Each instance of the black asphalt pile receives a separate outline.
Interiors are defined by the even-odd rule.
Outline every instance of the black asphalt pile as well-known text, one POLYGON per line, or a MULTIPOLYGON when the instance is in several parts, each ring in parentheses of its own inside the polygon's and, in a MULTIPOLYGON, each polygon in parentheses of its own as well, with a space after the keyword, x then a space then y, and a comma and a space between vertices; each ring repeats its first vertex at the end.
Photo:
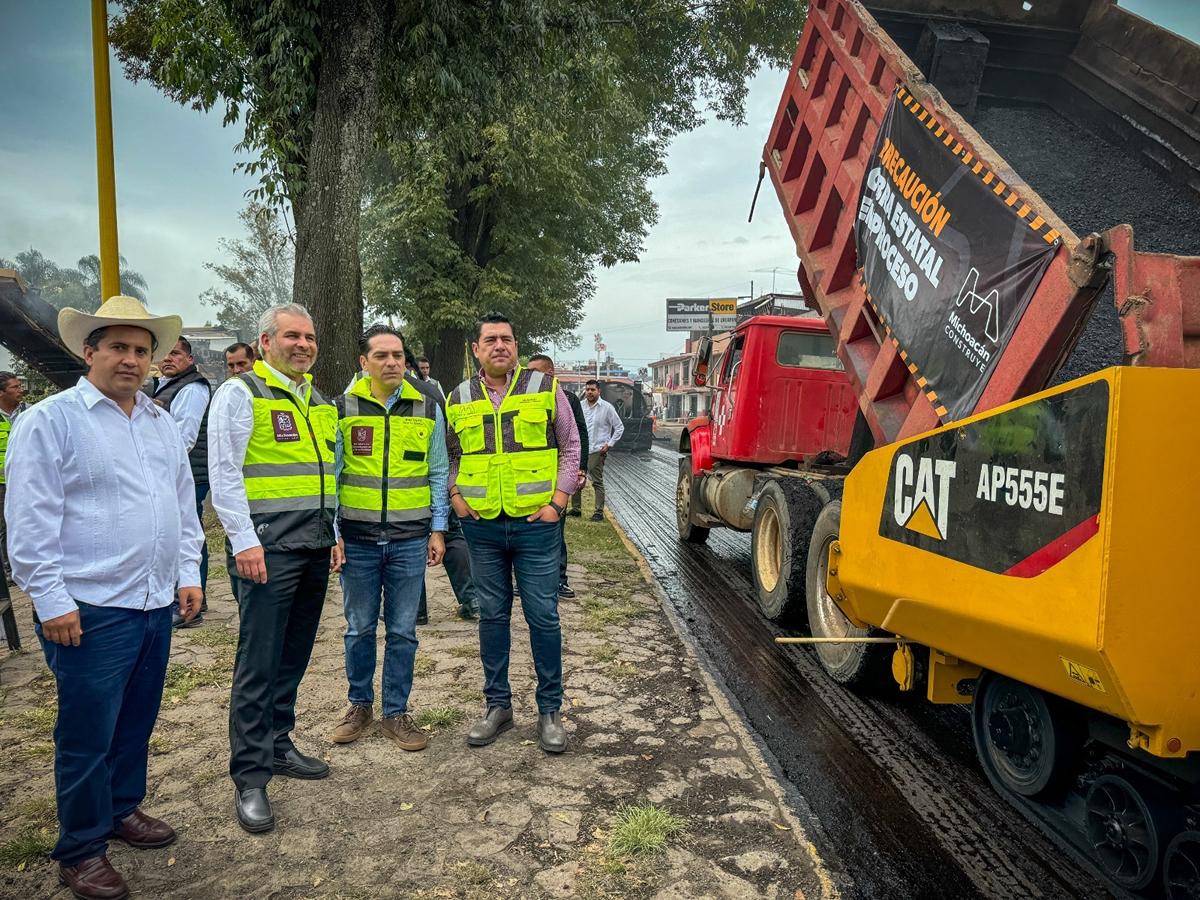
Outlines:
MULTIPOLYGON (((1071 123, 1047 107, 994 107, 979 107, 973 126, 1080 237, 1126 222, 1134 226, 1136 248, 1146 251, 1200 255, 1200 195, 1171 181, 1127 151, 1071 123)), ((1092 318, 1078 344, 1056 380, 1056 384, 1121 362, 1121 341, 1111 284, 1097 300, 1092 318)))

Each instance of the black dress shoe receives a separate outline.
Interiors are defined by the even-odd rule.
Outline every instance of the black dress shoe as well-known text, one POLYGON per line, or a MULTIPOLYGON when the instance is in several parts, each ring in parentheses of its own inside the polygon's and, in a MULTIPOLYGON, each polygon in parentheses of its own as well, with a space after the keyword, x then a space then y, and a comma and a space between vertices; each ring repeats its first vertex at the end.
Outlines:
POLYGON ((415 621, 415 625, 427 625, 429 620, 427 614, 418 614, 418 615, 415 621))
POLYGON ((302 754, 294 747, 283 755, 274 757, 274 773, 298 779, 317 780, 327 777, 329 773, 329 766, 320 759, 302 754))
POLYGON ((261 833, 273 830, 275 822, 270 802, 265 788, 251 788, 240 791, 235 791, 235 807, 239 823, 244 830, 250 833, 261 833))

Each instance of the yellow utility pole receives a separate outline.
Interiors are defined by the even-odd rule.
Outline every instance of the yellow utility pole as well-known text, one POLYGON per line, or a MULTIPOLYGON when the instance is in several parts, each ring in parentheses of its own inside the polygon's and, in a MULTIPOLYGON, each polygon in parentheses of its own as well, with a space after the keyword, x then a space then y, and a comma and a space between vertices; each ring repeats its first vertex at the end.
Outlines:
POLYGON ((108 42, 107 37, 107 0, 92 0, 92 29, 99 213, 101 303, 121 293, 120 283, 113 140, 108 42))

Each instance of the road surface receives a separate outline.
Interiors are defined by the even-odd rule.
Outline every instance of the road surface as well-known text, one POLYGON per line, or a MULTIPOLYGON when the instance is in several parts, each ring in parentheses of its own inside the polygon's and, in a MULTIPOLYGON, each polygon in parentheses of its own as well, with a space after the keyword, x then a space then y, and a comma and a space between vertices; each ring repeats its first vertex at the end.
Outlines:
POLYGON ((793 790, 797 807, 846 897, 966 898, 971 897, 1102 897, 1110 894, 1096 876, 1074 864, 1065 852, 993 792, 975 758, 966 709, 925 703, 921 698, 901 698, 889 690, 873 697, 853 694, 829 679, 807 649, 774 645, 772 637, 784 633, 760 616, 753 598, 749 535, 714 529, 706 545, 687 545, 676 539, 674 500, 678 454, 656 443, 650 454, 612 454, 605 471, 609 508, 646 559, 665 594, 690 631, 714 673, 723 680, 793 790))

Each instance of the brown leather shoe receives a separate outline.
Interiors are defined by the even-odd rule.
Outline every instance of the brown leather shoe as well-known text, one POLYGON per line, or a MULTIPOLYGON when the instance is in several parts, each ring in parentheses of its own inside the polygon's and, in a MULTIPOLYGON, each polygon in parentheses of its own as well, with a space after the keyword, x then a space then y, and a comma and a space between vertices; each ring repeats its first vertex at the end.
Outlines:
POLYGON ((372 721, 373 715, 371 707, 356 705, 352 705, 330 735, 330 740, 336 743, 349 743, 357 740, 372 721))
POLYGON ((86 859, 73 866, 59 865, 59 875, 61 883, 68 886, 74 896, 80 900, 121 900, 129 896, 128 886, 122 877, 111 865, 105 855, 86 859))
POLYGON ((121 821, 112 835, 132 847, 140 849, 151 849, 165 847, 175 842, 176 834, 172 827, 163 821, 146 815, 138 808, 132 813, 121 821))
POLYGON ((381 729, 386 736, 390 738, 403 750, 413 752, 425 749, 428 744, 428 736, 416 726, 410 715, 404 714, 399 716, 387 717, 381 720, 381 729))

